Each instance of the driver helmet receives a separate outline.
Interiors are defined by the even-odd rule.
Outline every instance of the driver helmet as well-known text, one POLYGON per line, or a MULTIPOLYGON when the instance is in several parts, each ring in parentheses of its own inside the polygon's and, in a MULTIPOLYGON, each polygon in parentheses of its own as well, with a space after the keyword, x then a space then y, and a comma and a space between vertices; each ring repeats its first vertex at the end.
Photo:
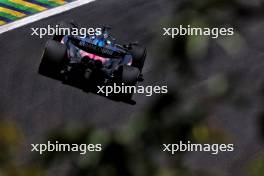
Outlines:
POLYGON ((108 33, 106 32, 103 33, 103 38, 106 39, 109 37, 108 33))

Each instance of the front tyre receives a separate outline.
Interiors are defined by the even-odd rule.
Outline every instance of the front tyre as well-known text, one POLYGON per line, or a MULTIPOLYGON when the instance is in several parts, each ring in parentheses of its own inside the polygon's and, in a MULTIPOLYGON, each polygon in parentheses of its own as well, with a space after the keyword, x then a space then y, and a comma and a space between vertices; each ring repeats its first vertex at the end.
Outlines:
POLYGON ((61 71, 66 60, 67 54, 67 50, 66 46, 56 41, 50 40, 46 43, 46 45, 42 56, 42 60, 39 67, 39 74, 56 79, 61 79, 61 71))

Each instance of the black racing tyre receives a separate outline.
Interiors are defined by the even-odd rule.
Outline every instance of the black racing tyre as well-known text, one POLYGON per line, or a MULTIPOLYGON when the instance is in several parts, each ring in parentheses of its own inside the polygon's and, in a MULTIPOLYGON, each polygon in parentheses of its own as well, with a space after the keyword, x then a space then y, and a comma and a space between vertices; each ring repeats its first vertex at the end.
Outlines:
MULTIPOLYGON (((122 79, 122 83, 123 83, 127 86, 135 86, 138 80, 138 78, 140 74, 140 70, 136 67, 135 67, 124 65, 122 68, 122 73, 121 77, 122 79)), ((121 97, 122 99, 127 100, 131 100, 134 93, 135 92, 130 92, 126 93, 123 93, 121 97)))
POLYGON ((138 78, 140 74, 140 72, 138 68, 136 67, 135 67, 124 65, 122 68, 122 83, 124 83, 126 85, 130 85, 132 86, 136 84, 138 80, 138 78))
MULTIPOLYGON (((61 30, 60 31, 67 31, 65 32, 71 31, 71 30, 74 26, 72 24, 62 21, 64 22, 60 22, 58 25, 58 29, 59 27, 61 30), (64 29, 62 30, 62 28, 66 28, 64 29)), ((56 35, 56 33, 53 37, 53 40, 60 42, 61 42, 61 41, 64 36, 65 35, 56 35)))
POLYGON ((46 43, 46 45, 42 56, 42 60, 39 67, 39 74, 50 77, 56 79, 61 79, 61 71, 66 60, 67 54, 67 50, 66 46, 56 41, 50 40, 46 43))
POLYGON ((141 72, 144 66, 145 61, 147 53, 147 52, 146 48, 138 46, 133 46, 132 50, 131 51, 132 56, 133 60, 132 62, 132 66, 137 67, 141 72))
POLYGON ((87 69, 86 69, 84 73, 84 77, 86 81, 89 81, 91 79, 92 71, 93 70, 87 69))

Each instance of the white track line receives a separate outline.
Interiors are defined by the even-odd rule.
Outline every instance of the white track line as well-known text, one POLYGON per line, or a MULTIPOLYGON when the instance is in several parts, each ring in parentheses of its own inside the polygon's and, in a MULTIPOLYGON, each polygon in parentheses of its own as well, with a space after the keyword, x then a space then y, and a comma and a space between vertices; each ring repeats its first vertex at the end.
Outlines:
POLYGON ((34 22, 60 13, 67 11, 72 9, 94 1, 96 0, 77 0, 70 3, 47 10, 33 15, 29 16, 13 22, 0 26, 0 34, 17 28, 34 22))

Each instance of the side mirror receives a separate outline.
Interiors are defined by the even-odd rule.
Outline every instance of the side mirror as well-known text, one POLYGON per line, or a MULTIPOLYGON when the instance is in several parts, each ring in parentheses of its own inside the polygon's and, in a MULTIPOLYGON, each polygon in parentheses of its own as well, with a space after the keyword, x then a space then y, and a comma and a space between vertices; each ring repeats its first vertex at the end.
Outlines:
POLYGON ((134 47, 133 46, 140 44, 139 43, 138 41, 134 41, 136 42, 132 42, 128 44, 122 46, 125 48, 129 50, 130 50, 134 47))
POLYGON ((138 45, 139 43, 140 42, 136 41, 129 44, 129 45, 133 46, 134 45, 138 45))
POLYGON ((124 45, 124 47, 130 50, 131 50, 133 46, 140 44, 139 43, 137 40, 136 42, 132 42, 127 45, 124 45))

